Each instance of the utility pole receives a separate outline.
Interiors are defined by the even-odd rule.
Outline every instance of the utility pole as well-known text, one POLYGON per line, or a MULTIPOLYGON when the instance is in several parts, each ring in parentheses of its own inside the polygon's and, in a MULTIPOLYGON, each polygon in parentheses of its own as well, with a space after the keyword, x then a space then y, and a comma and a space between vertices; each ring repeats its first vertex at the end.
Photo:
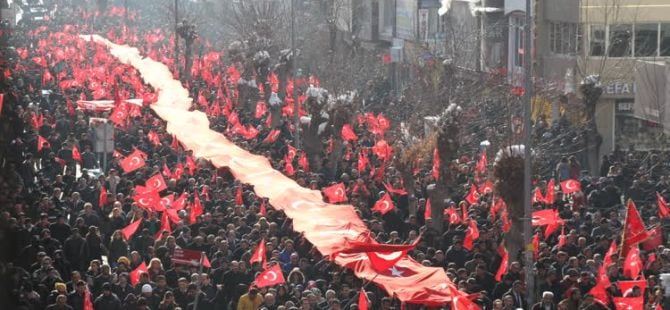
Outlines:
POLYGON ((532 217, 531 190, 531 170, 532 166, 531 141, 532 131, 531 118, 531 114, 533 95, 533 76, 532 59, 533 55, 532 32, 534 23, 532 13, 532 0, 526 0, 526 5, 524 35, 524 66, 525 70, 524 101, 524 134, 523 138, 524 150, 524 189, 523 187, 524 218, 523 225, 525 249, 524 254, 525 280, 528 305, 533 305, 535 302, 535 280, 533 271, 534 267, 534 252, 532 238, 533 238, 532 217))
POLYGON ((292 95, 294 106, 294 117, 295 127, 294 144, 296 149, 299 149, 300 145, 300 124, 299 99, 297 93, 298 83, 297 85, 298 62, 298 58, 296 49, 295 34, 296 36, 295 23, 295 0, 291 0, 291 55, 292 75, 293 87, 291 97, 292 95))
POLYGON ((180 80, 181 76, 181 72, 179 62, 179 44, 178 27, 179 21, 178 0, 174 0, 175 21, 174 24, 174 39, 175 45, 174 60, 175 66, 177 70, 177 75, 180 80))

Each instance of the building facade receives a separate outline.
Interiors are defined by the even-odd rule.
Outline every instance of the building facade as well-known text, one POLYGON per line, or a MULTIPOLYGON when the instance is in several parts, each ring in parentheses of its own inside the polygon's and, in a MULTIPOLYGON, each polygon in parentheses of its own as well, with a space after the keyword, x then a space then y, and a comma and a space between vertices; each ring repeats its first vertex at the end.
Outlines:
POLYGON ((668 130, 664 125, 670 118, 665 118, 666 108, 670 103, 666 95, 667 73, 667 62, 670 58, 670 0, 582 0, 580 6, 580 19, 584 35, 579 38, 584 42, 576 69, 584 76, 592 74, 600 74, 604 92, 597 107, 597 121, 598 127, 604 138, 601 153, 606 154, 617 148, 623 150, 633 149, 640 150, 665 149, 668 142, 667 136, 668 130))

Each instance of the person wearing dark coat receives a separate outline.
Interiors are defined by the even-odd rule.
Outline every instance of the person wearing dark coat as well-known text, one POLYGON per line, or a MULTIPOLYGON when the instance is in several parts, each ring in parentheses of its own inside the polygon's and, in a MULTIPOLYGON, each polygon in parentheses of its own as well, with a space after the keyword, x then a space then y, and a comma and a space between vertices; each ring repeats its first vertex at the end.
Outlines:
POLYGON ((103 244, 97 227, 95 226, 91 226, 82 246, 81 250, 81 254, 84 264, 87 265, 93 260, 101 260, 101 256, 107 253, 107 251, 103 244))
POLYGON ((85 240, 80 234, 78 228, 71 228, 71 236, 67 238, 64 244, 63 248, 63 252, 66 260, 70 263, 73 268, 77 269, 82 267, 83 261, 80 255, 85 240))
POLYGON ((84 310, 84 300, 85 296, 86 284, 83 280, 79 280, 76 285, 75 290, 68 295, 67 300, 68 304, 75 310, 84 310))
POLYGON ((118 297, 112 292, 110 283, 104 283, 102 286, 102 294, 95 299, 94 304, 94 310, 118 310, 122 309, 122 304, 118 297))

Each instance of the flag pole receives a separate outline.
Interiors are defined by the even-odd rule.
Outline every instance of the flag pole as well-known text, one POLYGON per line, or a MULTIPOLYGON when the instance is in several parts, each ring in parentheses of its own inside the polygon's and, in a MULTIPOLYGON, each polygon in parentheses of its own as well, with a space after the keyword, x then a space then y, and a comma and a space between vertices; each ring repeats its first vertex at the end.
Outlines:
POLYGON ((357 300, 357 297, 360 295, 361 291, 364 291, 366 287, 376 279, 379 274, 380 273, 376 273, 374 277, 371 279, 366 281, 366 282, 361 288, 356 295, 347 302, 347 304, 341 309, 348 309, 351 304, 352 304, 354 300, 357 300))
POLYGON ((197 288, 196 295, 194 301, 194 305, 193 310, 197 310, 198 306, 199 298, 201 292, 202 279, 201 279, 203 271, 203 263, 205 255, 205 252, 201 252, 200 251, 201 255, 199 262, 199 270, 197 288))
POLYGON ((619 245, 619 255, 620 257, 624 255, 624 251, 626 234, 626 228, 628 221, 629 209, 631 198, 630 200, 630 197, 626 203, 625 211, 626 209, 626 215, 624 221, 624 223, 621 236, 621 241, 619 245))

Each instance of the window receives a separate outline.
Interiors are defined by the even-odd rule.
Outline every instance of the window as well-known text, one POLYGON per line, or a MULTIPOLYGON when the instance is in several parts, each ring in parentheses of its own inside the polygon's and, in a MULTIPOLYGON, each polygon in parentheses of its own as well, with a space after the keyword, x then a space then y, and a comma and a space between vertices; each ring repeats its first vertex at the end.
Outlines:
POLYGON ((658 24, 635 24, 635 57, 651 57, 656 56, 657 49, 658 43, 658 24))
POLYGON ((632 25, 611 25, 609 28, 609 46, 608 53, 609 57, 630 57, 632 50, 632 25))
POLYGON ((590 38, 589 36, 590 43, 590 56, 604 56, 605 52, 606 34, 604 25, 590 25, 590 38))
POLYGON ((577 42, 578 38, 577 29, 577 24, 573 23, 553 22, 555 23, 550 23, 550 35, 550 48, 552 53, 557 54, 574 55, 577 50, 577 42))
POLYGON ((666 24, 661 24, 660 43, 660 56, 670 56, 670 24, 664 23, 666 24))

